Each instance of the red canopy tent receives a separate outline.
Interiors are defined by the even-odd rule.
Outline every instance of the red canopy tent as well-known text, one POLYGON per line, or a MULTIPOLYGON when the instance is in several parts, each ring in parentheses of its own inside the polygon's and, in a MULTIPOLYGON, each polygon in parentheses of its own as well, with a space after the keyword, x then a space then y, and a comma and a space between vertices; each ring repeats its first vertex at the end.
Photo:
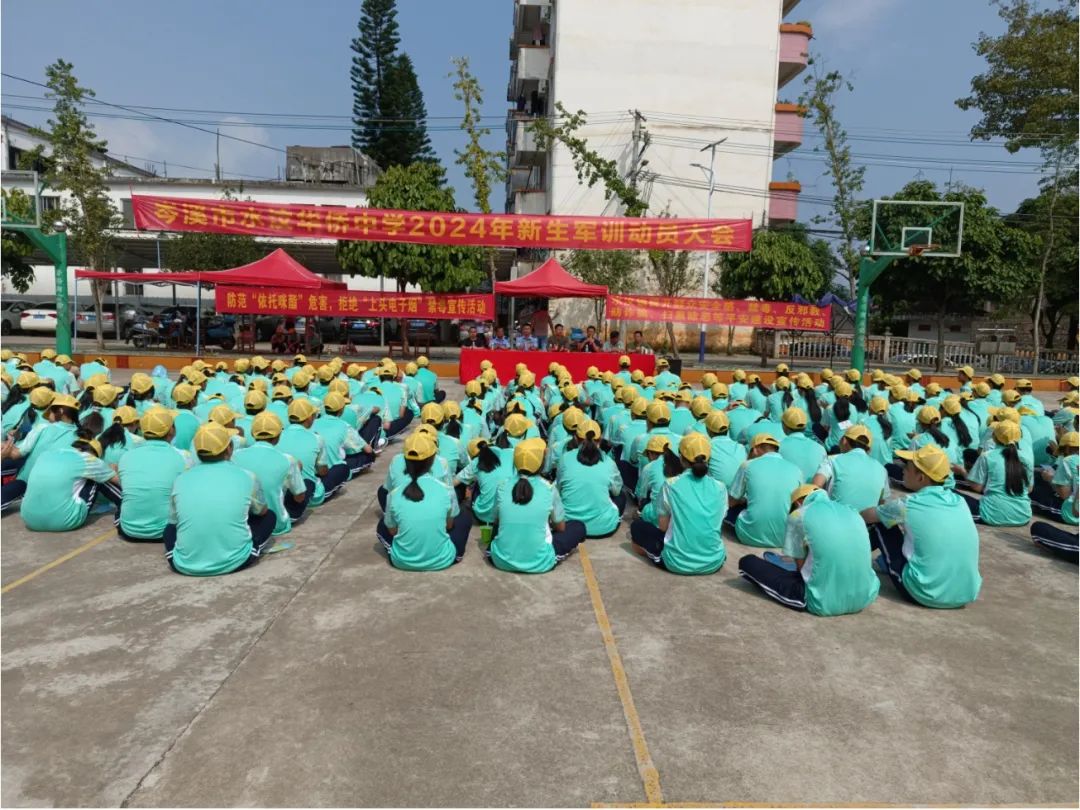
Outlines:
POLYGON ((512 297, 587 298, 605 297, 608 293, 608 288, 602 285, 588 284, 570 275, 555 259, 551 258, 530 274, 521 278, 506 282, 495 282, 495 293, 512 297))

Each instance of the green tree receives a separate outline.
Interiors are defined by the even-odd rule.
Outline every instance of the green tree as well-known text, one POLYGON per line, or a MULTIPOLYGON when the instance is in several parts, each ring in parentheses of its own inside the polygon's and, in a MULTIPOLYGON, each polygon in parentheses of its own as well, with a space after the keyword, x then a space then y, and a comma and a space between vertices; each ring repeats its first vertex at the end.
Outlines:
MULTIPOLYGON (((44 166, 43 181, 51 188, 68 192, 69 196, 63 198, 56 216, 67 225, 70 247, 81 256, 83 266, 100 271, 110 271, 112 231, 121 225, 120 215, 108 196, 106 182, 110 172, 107 164, 95 168, 91 156, 106 153, 107 143, 97 136, 81 107, 85 100, 94 97, 94 92, 78 83, 71 63, 59 60, 46 68, 46 97, 54 101, 53 116, 47 122, 48 130, 34 129, 35 134, 49 141, 51 151, 47 156, 41 147, 23 155, 24 164, 39 161, 44 166)), ((97 348, 104 349, 102 329, 102 297, 110 283, 94 282, 91 287, 96 315, 97 348)))
MULTIPOLYGON (((1016 302, 1029 300, 1036 280, 1033 262, 1039 242, 1028 233, 1003 221, 998 211, 989 205, 983 190, 960 186, 942 194, 931 181, 915 180, 890 199, 965 202, 962 256, 955 258, 910 257, 897 259, 874 283, 871 292, 880 313, 886 317, 902 314, 925 314, 934 318, 937 326, 937 371, 943 370, 945 322, 948 315, 980 315, 986 313, 988 304, 1010 305, 1016 302)), ((953 237, 946 233, 949 222, 934 227, 943 232, 944 242, 953 237)))
POLYGON ((428 136, 426 124, 426 109, 411 58, 403 53, 397 55, 389 66, 384 97, 386 102, 384 116, 392 122, 387 124, 386 136, 379 145, 382 160, 377 160, 381 166, 407 165, 419 161, 436 163, 437 159, 428 136))
POLYGON ((999 16, 1006 22, 1006 31, 995 37, 982 32, 974 45, 975 52, 987 60, 987 70, 971 79, 971 95, 957 100, 956 104, 963 110, 979 110, 983 117, 971 130, 972 139, 1004 138, 1006 150, 1014 153, 1024 147, 1055 148, 1062 142, 1076 144, 1080 98, 1078 91, 1078 20, 1075 3, 1060 1, 1044 10, 1031 0, 998 0, 999 16))
POLYGON ((529 123, 529 127, 536 137, 538 149, 547 150, 555 143, 560 143, 568 150, 579 181, 591 188, 598 182, 602 183, 605 190, 605 199, 610 200, 613 196, 621 204, 627 217, 641 217, 648 211, 648 203, 637 187, 636 177, 624 178, 615 161, 604 157, 589 147, 587 140, 576 133, 587 124, 587 115, 582 109, 570 114, 561 102, 556 102, 555 106, 560 122, 556 123, 544 117, 536 118, 529 123))
POLYGON ((828 214, 815 217, 812 222, 834 222, 840 228, 842 240, 839 247, 842 263, 840 274, 847 284, 847 294, 851 299, 855 299, 860 259, 859 250, 860 233, 858 227, 860 203, 859 197, 864 185, 865 166, 855 165, 846 134, 836 115, 836 98, 842 90, 853 91, 853 85, 835 70, 824 74, 816 68, 805 80, 806 88, 799 101, 822 138, 822 145, 813 147, 815 152, 824 152, 826 160, 825 174, 833 185, 833 195, 828 214))
MULTIPOLYGON (((449 77, 456 78, 453 86, 455 98, 463 104, 464 111, 460 129, 466 134, 466 144, 463 149, 455 150, 456 163, 461 166, 472 184, 475 205, 478 211, 485 214, 491 214, 490 196, 492 187, 505 178, 505 153, 486 149, 481 140, 491 134, 491 129, 481 126, 483 91, 476 77, 472 74, 467 57, 456 57, 452 61, 456 69, 449 77)), ((490 280, 493 287, 495 272, 495 250, 488 248, 483 250, 490 280)))
MULTIPOLYGON (((477 248, 385 242, 339 241, 337 251, 338 261, 345 272, 373 278, 383 276, 393 279, 401 293, 410 285, 418 286, 425 291, 446 292, 457 291, 476 285, 483 277, 481 254, 477 248)), ((368 204, 374 208, 422 211, 457 212, 453 189, 442 185, 442 167, 427 163, 415 163, 408 166, 395 166, 383 173, 368 193, 368 204)))
MULTIPOLYGON (((610 251, 574 250, 567 261, 567 269, 585 283, 604 285, 614 294, 630 292, 635 287, 641 264, 639 254, 631 251, 610 251)), ((606 302, 604 298, 593 299, 595 321, 598 325, 603 323, 606 302)))
POLYGON ((396 54, 400 38, 396 16, 396 0, 363 0, 358 28, 359 35, 350 42, 353 54, 350 76, 353 93, 353 123, 352 146, 362 150, 382 167, 388 165, 383 162, 382 145, 393 138, 393 131, 387 131, 388 122, 384 121, 384 95, 389 71, 396 54))
MULTIPOLYGON (((2 245, 2 274, 19 293, 26 293, 34 279, 34 269, 28 258, 33 254, 34 248, 26 236, 19 231, 4 229, 0 234, 2 245)), ((0 191, 3 197, 5 211, 9 217, 29 222, 33 219, 32 205, 29 197, 19 189, 4 190, 0 191)))
POLYGON ((713 283, 713 292, 722 297, 735 299, 750 298, 773 301, 790 301, 796 294, 808 299, 816 299, 829 290, 837 262, 827 242, 819 239, 812 240, 804 227, 793 226, 788 228, 757 231, 754 235, 751 251, 746 253, 731 253, 722 258, 723 270, 718 283, 713 283))

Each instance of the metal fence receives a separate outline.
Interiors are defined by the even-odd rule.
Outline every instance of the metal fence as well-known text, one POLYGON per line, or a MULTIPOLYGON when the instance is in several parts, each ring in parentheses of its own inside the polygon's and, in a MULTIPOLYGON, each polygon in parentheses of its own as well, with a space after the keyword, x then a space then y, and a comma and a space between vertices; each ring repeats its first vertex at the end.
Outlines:
MULTIPOLYGON (((974 342, 945 341, 944 346, 944 369, 953 369, 966 364, 986 373, 997 371, 1013 374, 1076 374, 1078 367, 1078 352, 1045 349, 1040 353, 1039 370, 1034 370, 1033 349, 1019 348, 1014 355, 992 356, 978 354, 974 342)), ((774 356, 799 361, 806 361, 828 365, 841 365, 850 361, 853 338, 851 334, 794 333, 782 331, 775 333, 774 356)), ((866 341, 866 363, 884 366, 915 366, 926 369, 937 368, 937 340, 906 338, 889 335, 870 335, 866 341)))

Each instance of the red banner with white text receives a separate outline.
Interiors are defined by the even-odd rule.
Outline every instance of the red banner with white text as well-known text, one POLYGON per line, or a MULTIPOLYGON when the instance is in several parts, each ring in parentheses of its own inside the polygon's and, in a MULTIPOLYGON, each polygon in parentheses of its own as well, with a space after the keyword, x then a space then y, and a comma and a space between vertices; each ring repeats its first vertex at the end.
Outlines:
POLYGON ((216 310, 220 313, 290 315, 300 316, 317 315, 336 317, 370 317, 444 320, 452 319, 493 320, 495 311, 494 297, 490 295, 408 293, 404 294, 354 291, 307 292, 284 288, 257 288, 218 286, 215 291, 216 310))
POLYGON ((158 231, 190 231, 260 236, 396 242, 448 245, 603 250, 706 250, 722 252, 741 252, 751 250, 752 220, 507 215, 449 212, 405 211, 335 206, 300 205, 133 195, 132 202, 136 229, 158 231))
POLYGON ((651 321, 765 328, 808 331, 829 331, 830 309, 807 304, 724 299, 688 298, 670 298, 658 296, 623 295, 611 294, 606 297, 606 317, 611 320, 651 321))

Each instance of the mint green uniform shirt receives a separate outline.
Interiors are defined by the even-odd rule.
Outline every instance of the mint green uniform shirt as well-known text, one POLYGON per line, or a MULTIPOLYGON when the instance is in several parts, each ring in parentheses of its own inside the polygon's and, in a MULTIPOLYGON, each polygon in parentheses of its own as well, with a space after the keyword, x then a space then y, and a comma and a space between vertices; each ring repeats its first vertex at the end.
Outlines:
POLYGON ((108 367, 95 361, 80 364, 79 376, 79 380, 84 383, 93 376, 99 374, 103 374, 109 380, 111 380, 111 373, 108 367))
POLYGON ((169 501, 174 483, 180 474, 194 464, 191 455, 162 440, 148 440, 123 455, 119 462, 118 473, 123 492, 120 527, 127 536, 139 539, 161 538, 169 521, 169 501))
POLYGON ((15 445, 20 454, 25 460, 17 475, 17 480, 28 481, 31 473, 40 458, 50 449, 62 447, 70 447, 76 437, 76 425, 60 422, 52 423, 38 420, 28 435, 15 445))
POLYGON ((746 402, 747 406, 757 412, 758 416, 765 415, 768 409, 767 402, 767 394, 762 392, 756 385, 748 388, 744 401, 746 402))
POLYGON ((1030 408, 1039 416, 1045 415, 1045 408, 1042 402, 1033 394, 1029 393, 1022 395, 1016 408, 1025 407, 1030 408))
POLYGON ((808 483, 818 471, 827 456, 824 446, 802 433, 792 433, 783 438, 780 443, 780 455, 797 466, 803 474, 803 483, 808 483))
POLYGON ((1031 438, 1032 451, 1033 466, 1054 465, 1054 458, 1048 451, 1049 443, 1056 440, 1053 420, 1049 417, 1042 415, 1021 415, 1021 422, 1022 428, 1026 428, 1031 438))
POLYGON ((177 526, 177 537, 171 560, 175 568, 182 573, 195 576, 210 576, 228 573, 243 565, 253 550, 251 532, 248 522, 249 512, 259 512, 267 506, 255 475, 231 461, 196 464, 181 474, 175 481, 170 500, 170 521, 177 526))
POLYGON ((676 436, 681 437, 695 422, 693 414, 688 408, 678 407, 672 408, 672 415, 668 428, 670 432, 676 436))
POLYGON ((77 529, 85 523, 91 505, 76 495, 86 480, 105 482, 114 476, 113 470, 92 454, 82 452, 70 447, 55 447, 42 454, 27 482, 27 489, 20 506, 20 513, 28 529, 43 532, 61 532, 77 529))
POLYGON ((1005 487, 1006 480, 1005 463, 1002 447, 995 445, 994 449, 982 453, 968 474, 969 480, 984 487, 979 506, 979 514, 982 521, 990 526, 1025 526, 1031 519, 1032 515, 1029 491, 1034 478, 1033 468, 1030 462, 1022 454, 1018 454, 1026 476, 1026 485, 1020 494, 1009 494, 1005 487))
POLYGON ((744 430, 751 424, 755 422, 760 418, 761 414, 752 408, 737 407, 727 413, 729 421, 729 434, 735 441, 739 441, 744 430))
POLYGON ((346 455, 353 455, 363 451, 364 443, 356 430, 342 417, 325 414, 315 419, 311 430, 324 439, 327 455, 332 464, 345 463, 346 455))
POLYGON ((657 517, 657 512, 659 505, 660 492, 665 482, 664 471, 664 458, 660 457, 648 463, 640 472, 635 492, 635 497, 640 507, 640 517, 654 526, 658 526, 657 517))
POLYGON ((728 386, 728 397, 730 401, 744 400, 747 394, 748 386, 745 382, 732 381, 728 386))
POLYGON ((306 490, 303 477, 301 464, 291 456, 278 450, 276 446, 264 441, 257 441, 252 446, 234 452, 233 460, 236 464, 254 474, 259 483, 268 506, 275 514, 274 536, 288 534, 291 530, 292 521, 285 507, 285 496, 304 495, 306 490))
POLYGON ((506 448, 491 447, 491 449, 499 459, 499 464, 492 471, 481 471, 478 466, 478 458, 471 459, 468 465, 458 473, 457 480, 466 486, 474 485, 472 500, 472 509, 477 521, 484 524, 492 524, 495 519, 498 493, 500 485, 514 476, 513 451, 506 448))
POLYGON ((738 499, 746 499, 747 504, 736 520, 736 536, 745 545, 760 547, 778 547, 782 545, 792 492, 803 483, 801 470, 776 452, 769 452, 762 456, 749 459, 740 466, 731 489, 731 497, 738 499))
POLYGON ((954 608, 961 607, 975 600, 981 588, 981 577, 978 570, 979 550, 979 535, 967 505, 959 495, 940 486, 930 486, 908 496, 895 499, 877 507, 878 517, 887 528, 902 524, 905 537, 902 552, 907 562, 902 574, 904 587, 916 601, 928 607, 939 608, 954 608))
POLYGON ((318 467, 330 467, 332 462, 327 453, 324 439, 316 433, 298 424, 289 424, 283 430, 276 446, 278 450, 291 456, 301 463, 303 479, 315 482, 315 490, 309 505, 313 507, 322 504, 325 498, 325 491, 322 481, 317 472, 318 467))
POLYGON ((620 518, 617 506, 612 501, 610 496, 620 493, 623 485, 621 476, 615 462, 602 453, 599 461, 593 466, 582 465, 578 460, 579 448, 564 452, 558 466, 556 480, 567 518, 584 522, 587 536, 593 537, 607 535, 616 529, 620 518))
POLYGON ((390 551, 390 558, 395 567, 406 570, 442 570, 453 564, 456 558, 456 551, 446 529, 446 522, 459 514, 459 504, 453 489, 430 475, 423 475, 417 481, 424 494, 422 501, 414 502, 405 497, 404 490, 409 482, 389 493, 384 521, 388 528, 397 529, 390 551))
POLYGON ((710 438, 711 454, 709 464, 709 475, 724 484, 726 488, 730 488, 740 467, 747 458, 747 451, 745 447, 732 439, 727 435, 721 435, 710 438))
POLYGON ((526 505, 513 502, 512 491, 519 477, 515 475, 500 483, 496 495, 496 520, 498 528, 490 547, 491 560, 497 569, 521 573, 543 573, 553 569, 558 560, 552 544, 551 525, 564 522, 566 518, 557 487, 536 475, 527 477, 533 489, 532 499, 526 505))
POLYGON ((28 393, 22 401, 12 406, 5 411, 0 419, 0 428, 5 436, 10 432, 14 431, 19 425, 31 406, 28 393))
POLYGON ((670 516, 661 558, 669 572, 686 575, 715 573, 722 565, 727 557, 721 533, 722 522, 727 508, 727 489, 721 482, 708 475, 698 478, 689 469, 678 476, 666 481, 661 491, 658 517, 670 516))
POLYGON ((892 434, 889 440, 889 444, 892 451, 908 449, 912 438, 908 436, 916 431, 917 423, 917 416, 916 411, 907 411, 904 403, 899 403, 890 404, 888 413, 892 428, 892 434))
POLYGON ((853 448, 847 452, 826 457, 816 472, 826 478, 825 489, 831 498, 859 512, 882 502, 890 493, 888 475, 884 466, 860 448, 853 448))
POLYGON ((621 460, 628 463, 634 463, 635 458, 634 451, 637 438, 645 434, 648 429, 648 425, 645 419, 631 419, 619 431, 616 443, 622 446, 621 460))
POLYGON ((879 581, 871 566, 871 553, 866 526, 858 512, 848 506, 831 500, 824 492, 816 491, 806 497, 801 507, 789 516, 786 526, 783 549, 785 555, 804 561, 800 572, 805 583, 806 610, 816 615, 832 616, 859 612, 875 600, 879 592, 879 581))
MULTIPOLYGON (((867 414, 862 424, 871 432, 871 446, 870 457, 884 465, 894 461, 894 453, 890 445, 890 441, 886 438, 878 414, 867 414)), ((884 418, 888 421, 888 414, 883 414, 884 418)))
POLYGON ((108 465, 118 465, 122 457, 129 451, 142 445, 145 441, 142 437, 125 429, 121 441, 113 444, 104 450, 103 461, 108 465))
POLYGON ((745 446, 749 447, 754 436, 760 433, 765 433, 771 435, 780 443, 785 437, 783 424, 779 421, 775 421, 768 419, 761 419, 746 426, 739 436, 739 442, 745 446))
POLYGON ((1080 522, 1078 518, 1077 501, 1078 481, 1080 481, 1080 455, 1074 455, 1060 457, 1057 462, 1054 476, 1051 482, 1053 486, 1070 487, 1070 493, 1061 506, 1061 515, 1062 521, 1070 525, 1076 525, 1080 522))
POLYGON ((186 451, 191 450, 194 436, 201 423, 191 410, 179 410, 174 418, 173 426, 176 432, 173 441, 174 447, 186 451))
POLYGON ((415 377, 420 384, 421 394, 421 405, 434 401, 438 378, 436 374, 426 367, 419 368, 415 377))

